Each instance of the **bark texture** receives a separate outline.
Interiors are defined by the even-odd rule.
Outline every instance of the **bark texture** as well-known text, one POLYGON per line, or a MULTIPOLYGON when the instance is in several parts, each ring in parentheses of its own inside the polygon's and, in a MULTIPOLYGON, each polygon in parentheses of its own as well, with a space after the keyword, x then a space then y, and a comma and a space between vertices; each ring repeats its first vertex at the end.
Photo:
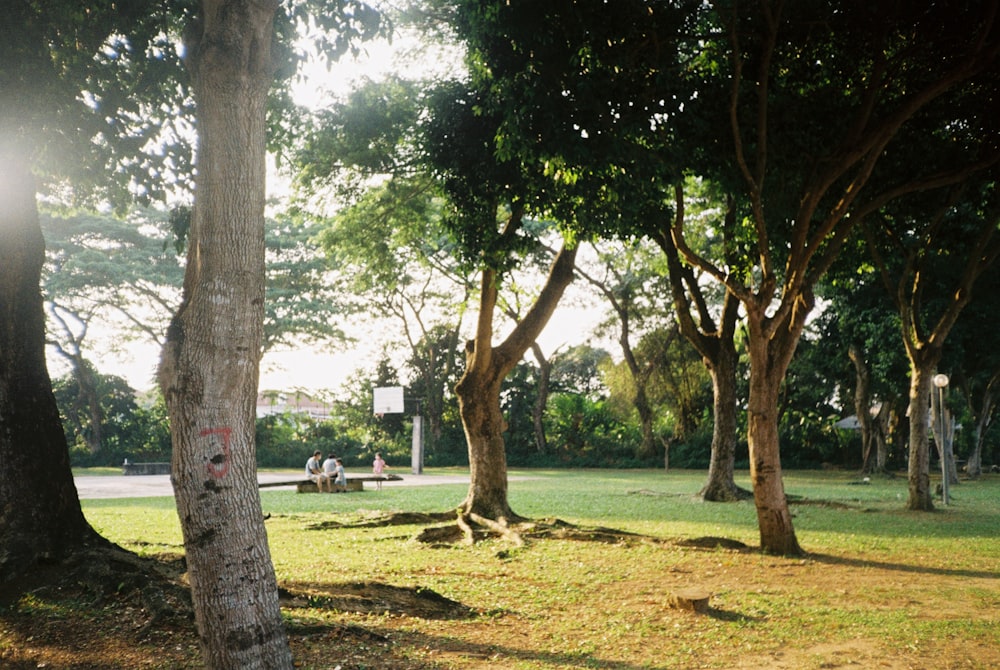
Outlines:
POLYGON ((44 242, 38 219, 35 184, 25 164, 9 154, 0 153, 0 302, 0 583, 14 580, 41 563, 56 562, 82 546, 105 543, 84 519, 70 468, 68 449, 45 360, 45 322, 40 283, 41 271, 44 261, 44 242))
POLYGON ((803 553, 796 536, 783 485, 779 446, 778 417, 780 388, 804 324, 806 310, 785 329, 783 323, 781 333, 766 332, 770 322, 764 315, 765 311, 762 306, 759 310, 749 310, 748 325, 752 336, 748 339, 751 362, 750 386, 748 402, 748 441, 750 457, 750 469, 762 549, 766 553, 785 555, 797 555, 803 553))
POLYGON ((257 485, 254 436, 258 365, 263 339, 265 150, 265 106, 273 75, 271 46, 277 1, 203 1, 200 21, 187 35, 187 65, 194 83, 198 128, 198 173, 182 305, 172 321, 160 363, 160 382, 170 415, 173 445, 172 478, 183 535, 204 667, 216 669, 292 668, 292 659, 280 612, 276 579, 271 561, 257 485))

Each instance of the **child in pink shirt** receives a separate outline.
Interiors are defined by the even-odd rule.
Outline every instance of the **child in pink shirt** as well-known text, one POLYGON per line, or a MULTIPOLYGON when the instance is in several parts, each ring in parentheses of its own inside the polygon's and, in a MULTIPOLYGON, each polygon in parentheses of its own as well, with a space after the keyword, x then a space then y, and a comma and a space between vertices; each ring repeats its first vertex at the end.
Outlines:
MULTIPOLYGON (((373 474, 380 476, 383 474, 386 464, 382 457, 381 453, 375 453, 375 459, 373 463, 373 474)), ((382 482, 380 478, 376 483, 377 490, 381 490, 382 486, 382 482)))

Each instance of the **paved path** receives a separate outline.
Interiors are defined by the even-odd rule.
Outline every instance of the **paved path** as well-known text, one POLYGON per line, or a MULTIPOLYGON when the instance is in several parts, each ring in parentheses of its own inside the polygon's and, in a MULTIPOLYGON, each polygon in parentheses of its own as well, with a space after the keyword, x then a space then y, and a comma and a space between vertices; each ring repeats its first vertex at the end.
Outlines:
MULTIPOLYGON (((173 496, 169 475, 91 476, 75 476, 76 487, 80 499, 173 496)), ((422 475, 401 474, 403 479, 399 481, 385 481, 383 487, 413 486, 447 484, 469 484, 469 475, 422 475)), ((258 482, 262 483, 300 480, 304 478, 300 470, 284 472, 266 472, 258 474, 258 482)), ((268 490, 282 490, 286 487, 273 487, 268 490)), ((367 488, 373 488, 374 484, 369 482, 367 488)), ((286 488, 292 489, 293 485, 286 488)))

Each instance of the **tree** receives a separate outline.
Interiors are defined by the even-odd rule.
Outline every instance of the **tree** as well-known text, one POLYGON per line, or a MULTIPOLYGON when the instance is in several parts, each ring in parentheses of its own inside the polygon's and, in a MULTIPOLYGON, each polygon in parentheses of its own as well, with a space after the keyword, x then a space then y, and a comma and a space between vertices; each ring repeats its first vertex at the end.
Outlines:
POLYGON ((44 256, 44 243, 38 223, 32 180, 25 165, 0 160, 0 252, 6 268, 0 275, 0 412, 0 540, 0 582, 6 583, 30 571, 41 557, 60 558, 82 547, 98 545, 101 539, 84 518, 73 481, 65 439, 45 361, 44 315, 39 285, 44 256))
POLYGON ((578 268, 577 273, 598 290, 610 304, 619 326, 618 339, 625 363, 632 379, 634 391, 632 402, 639 419, 642 438, 639 457, 650 458, 656 451, 656 442, 653 429, 654 413, 650 402, 648 389, 657 359, 649 358, 640 366, 632 340, 634 328, 641 336, 643 321, 649 318, 649 307, 657 301, 654 287, 658 277, 648 257, 643 257, 640 245, 633 242, 604 253, 597 253, 603 264, 604 278, 596 277, 578 268))
POLYGON ((172 479, 183 535, 202 656, 207 668, 293 667, 280 612, 276 580, 268 548, 257 486, 254 450, 256 392, 263 338, 265 255, 264 226, 266 107, 277 60, 271 53, 278 2, 247 3, 204 0, 198 18, 185 37, 186 64, 191 76, 197 112, 198 164, 183 300, 169 327, 159 369, 159 382, 169 411, 173 444, 172 479))
POLYGON ((456 355, 460 350, 463 319, 474 284, 473 276, 452 253, 453 241, 443 223, 444 193, 421 162, 416 140, 419 120, 425 108, 420 83, 391 78, 384 81, 367 81, 341 101, 320 112, 308 140, 295 159, 302 208, 325 223, 319 239, 327 255, 354 297, 353 312, 374 319, 391 316, 409 347, 410 363, 416 375, 413 385, 421 391, 421 410, 429 425, 429 452, 442 435, 445 401, 456 355), (316 192, 340 204, 334 216, 315 212, 316 192))
POLYGON ((0 287, 0 485, 0 547, 0 579, 4 582, 33 570, 39 561, 57 561, 87 549, 109 547, 84 520, 73 483, 66 446, 44 358, 45 326, 39 283, 45 255, 36 202, 38 192, 64 195, 66 180, 72 180, 73 196, 118 202, 131 183, 141 183, 140 176, 159 172, 169 160, 182 171, 186 163, 183 154, 174 154, 175 145, 165 139, 160 156, 142 156, 141 147, 154 138, 164 139, 159 125, 140 111, 162 92, 140 84, 172 70, 177 64, 164 31, 171 23, 163 16, 138 5, 104 2, 92 3, 84 13, 76 3, 10 3, 0 30, 0 56, 5 64, 0 74, 0 207, 0 254, 5 260, 0 287))
MULTIPOLYGON (((897 203, 873 218, 879 224, 878 239, 890 241, 896 258, 902 261, 893 272, 880 242, 870 232, 869 245, 888 291, 899 313, 903 340, 910 366, 909 416, 910 426, 908 475, 909 487, 908 508, 912 510, 932 510, 933 506, 929 481, 928 417, 931 413, 932 379, 942 358, 946 339, 972 298, 973 290, 979 278, 996 260, 1000 252, 1000 241, 996 236, 1000 220, 1000 196, 996 188, 996 178, 987 173, 969 187, 968 183, 897 203)), ((944 461, 948 462, 943 427, 939 427, 937 443, 944 461)))
POLYGON ((480 273, 478 313, 473 337, 466 344, 466 368, 455 389, 469 450, 470 489, 460 509, 471 520, 514 520, 519 518, 510 508, 507 495, 507 470, 503 436, 506 426, 500 407, 501 385, 545 327, 572 278, 577 245, 567 240, 555 256, 548 274, 533 304, 500 344, 493 344, 494 326, 500 287, 523 254, 539 244, 527 219, 529 210, 543 216, 556 201, 552 194, 531 190, 542 183, 538 172, 497 155, 495 118, 477 111, 479 92, 457 82, 447 82, 437 88, 430 104, 431 118, 424 128, 423 140, 426 154, 448 196, 451 213, 444 220, 457 240, 464 261, 480 273))
MULTIPOLYGON (((734 501, 748 498, 751 494, 735 484, 735 460, 738 424, 737 413, 737 380, 739 356, 736 344, 736 335, 739 322, 739 301, 734 293, 726 290, 714 301, 722 304, 712 310, 711 284, 704 282, 704 273, 697 271, 695 266, 682 260, 672 235, 671 226, 667 224, 655 229, 652 235, 666 257, 671 292, 680 330, 701 355, 712 379, 713 395, 713 431, 711 453, 707 482, 698 494, 706 501, 734 501)), ((721 233, 721 249, 715 253, 724 259, 729 273, 746 275, 749 270, 736 230, 736 204, 730 196, 722 209, 721 222, 702 222, 706 229, 721 233)), ((685 191, 709 190, 692 179, 684 187, 675 187, 675 227, 681 226, 691 230, 691 203, 685 201, 685 191)), ((711 203, 702 198, 699 209, 711 211, 711 203)), ((688 201, 695 200, 688 194, 688 201)), ((712 236, 705 234, 706 241, 712 236)))
MULTIPOLYGON (((971 151, 964 166, 909 160, 910 172, 900 171, 898 162, 880 160, 898 147, 921 145, 904 127, 956 137, 965 147, 966 127, 941 112, 957 102, 965 110, 990 108, 988 82, 996 67, 997 35, 992 6, 945 7, 810 3, 789 8, 781 3, 763 1, 734 4, 615 3, 613 11, 604 3, 535 3, 525 6, 468 3, 474 46, 489 55, 480 71, 490 82, 493 107, 503 120, 500 133, 505 153, 544 164, 556 182, 589 183, 593 192, 618 197, 618 202, 664 200, 686 172, 711 180, 737 201, 737 234, 753 272, 731 272, 724 257, 706 257, 689 242, 683 217, 672 221, 669 235, 683 260, 714 279, 739 300, 745 313, 750 370, 748 440, 762 550, 771 553, 800 554, 782 483, 778 431, 780 387, 814 302, 814 289, 858 221, 902 195, 960 181, 969 170, 988 164, 989 156, 971 151)), ((991 135, 982 117, 971 124, 991 135)))
POLYGON ((966 458, 965 471, 970 478, 979 478, 982 474, 983 457, 987 444, 987 437, 996 417, 998 393, 1000 389, 1000 363, 997 346, 983 346, 985 333, 1000 333, 1000 324, 994 323, 1000 314, 995 302, 1000 296, 1000 267, 995 262, 976 283, 976 297, 963 312, 956 324, 955 332, 949 337, 949 348, 954 352, 950 359, 957 362, 962 374, 953 376, 952 386, 962 394, 972 425, 972 445, 966 458))
POLYGON ((196 618, 205 665, 214 668, 292 667, 292 660, 281 617, 275 575, 270 559, 257 485, 254 451, 254 422, 260 358, 264 341, 265 263, 264 211, 269 92, 280 69, 292 65, 280 39, 288 38, 297 12, 326 8, 334 11, 312 15, 321 26, 339 28, 335 38, 341 52, 359 35, 379 30, 379 15, 363 4, 346 0, 329 9, 325 3, 292 5, 290 15, 278 12, 278 1, 205 0, 185 33, 185 64, 192 83, 198 135, 196 189, 191 218, 182 303, 171 321, 159 366, 159 381, 170 416, 173 447, 172 478, 184 539, 196 618))
POLYGON ((138 338, 148 338, 157 343, 178 294, 183 272, 173 250, 167 248, 166 217, 153 210, 137 210, 127 217, 80 212, 69 214, 49 212, 41 219, 47 242, 47 259, 43 279, 50 334, 48 343, 69 365, 80 391, 76 398, 77 409, 85 408, 89 414, 85 429, 77 423, 78 434, 84 435, 92 455, 102 450, 103 401, 98 392, 98 372, 88 358, 88 336, 92 326, 101 322, 115 324, 117 345, 138 338))
POLYGON ((395 340, 401 335, 407 346, 422 392, 421 411, 428 419, 431 447, 442 434, 446 383, 452 376, 452 367, 459 352, 464 315, 473 287, 471 277, 451 254, 451 240, 441 221, 442 198, 427 178, 394 177, 387 183, 366 193, 359 201, 332 219, 320 238, 327 253, 347 281, 359 305, 357 309, 375 318, 392 317, 395 340))

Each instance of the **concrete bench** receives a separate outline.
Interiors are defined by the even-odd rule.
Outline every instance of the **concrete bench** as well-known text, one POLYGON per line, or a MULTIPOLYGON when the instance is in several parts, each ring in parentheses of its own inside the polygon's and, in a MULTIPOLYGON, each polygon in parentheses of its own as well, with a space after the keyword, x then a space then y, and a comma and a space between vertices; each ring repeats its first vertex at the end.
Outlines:
MULTIPOLYGON (((378 475, 348 475, 346 478, 346 486, 347 492, 364 490, 364 482, 383 481, 401 481, 402 477, 394 474, 378 475)), ((259 484, 259 488, 286 486, 295 485, 297 493, 314 493, 318 492, 318 487, 316 483, 307 479, 262 483, 259 484)))
POLYGON ((167 475, 171 474, 171 462, 159 462, 131 463, 127 461, 122 465, 122 471, 123 475, 167 475))

